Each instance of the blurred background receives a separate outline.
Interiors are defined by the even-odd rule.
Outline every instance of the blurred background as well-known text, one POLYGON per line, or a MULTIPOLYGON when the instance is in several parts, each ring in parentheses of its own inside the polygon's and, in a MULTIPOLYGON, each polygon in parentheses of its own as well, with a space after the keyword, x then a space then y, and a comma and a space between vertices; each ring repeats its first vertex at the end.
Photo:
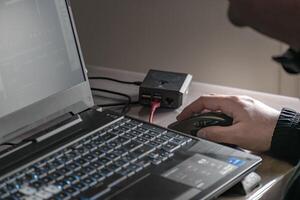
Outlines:
POLYGON ((80 39, 87 65, 107 67, 143 72, 147 72, 150 68, 173 71, 191 73, 197 81, 254 90, 297 97, 300 95, 299 78, 295 76, 287 75, 280 66, 272 61, 271 56, 281 54, 288 47, 283 44, 263 36, 247 28, 240 29, 231 25, 227 18, 228 1, 224 0, 83 0, 71 0, 80 39))

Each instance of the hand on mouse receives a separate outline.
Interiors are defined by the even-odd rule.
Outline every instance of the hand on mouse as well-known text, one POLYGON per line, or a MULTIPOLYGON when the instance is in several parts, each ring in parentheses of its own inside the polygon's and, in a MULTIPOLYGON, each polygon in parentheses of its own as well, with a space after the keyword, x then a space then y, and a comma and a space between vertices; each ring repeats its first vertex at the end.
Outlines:
POLYGON ((199 131, 198 136, 215 142, 233 144, 246 149, 258 152, 263 152, 269 150, 271 143, 273 134, 280 112, 252 98, 244 96, 208 95, 210 96, 202 96, 184 109, 182 113, 176 118, 180 120, 186 119, 196 113, 199 113, 205 110, 216 111, 220 111, 233 118, 233 126, 223 127, 216 126, 204 128, 199 131))

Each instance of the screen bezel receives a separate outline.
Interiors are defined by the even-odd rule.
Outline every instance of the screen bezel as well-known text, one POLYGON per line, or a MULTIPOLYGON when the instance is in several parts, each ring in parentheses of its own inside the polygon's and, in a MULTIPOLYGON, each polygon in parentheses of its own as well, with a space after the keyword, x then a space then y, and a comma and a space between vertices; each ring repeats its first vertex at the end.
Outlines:
POLYGON ((21 135, 25 132, 47 122, 67 113, 71 113, 76 114, 81 112, 93 106, 94 104, 93 99, 88 80, 87 71, 84 60, 82 52, 80 47, 79 38, 77 33, 73 15, 71 8, 70 2, 67 0, 60 0, 65 2, 68 12, 71 26, 76 45, 77 50, 81 65, 84 77, 84 81, 66 90, 57 93, 53 95, 14 112, 4 116, 0 118, 0 144, 11 140, 21 135))

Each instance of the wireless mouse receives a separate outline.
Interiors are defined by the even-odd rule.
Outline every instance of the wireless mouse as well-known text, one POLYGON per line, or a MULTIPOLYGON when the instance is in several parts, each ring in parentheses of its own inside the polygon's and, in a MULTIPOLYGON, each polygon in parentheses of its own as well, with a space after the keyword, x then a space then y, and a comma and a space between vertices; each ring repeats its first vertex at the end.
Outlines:
POLYGON ((228 126, 232 125, 233 121, 233 119, 225 114, 220 112, 206 112, 208 113, 197 114, 187 119, 180 121, 175 122, 169 125, 168 128, 174 130, 188 134, 195 136, 200 129, 211 126, 228 126))

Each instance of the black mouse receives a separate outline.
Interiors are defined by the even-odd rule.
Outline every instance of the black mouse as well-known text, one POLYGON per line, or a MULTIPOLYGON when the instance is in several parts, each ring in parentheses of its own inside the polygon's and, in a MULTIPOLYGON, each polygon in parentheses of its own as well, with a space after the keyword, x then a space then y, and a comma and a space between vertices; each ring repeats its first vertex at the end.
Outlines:
POLYGON ((168 128, 174 130, 188 134, 195 136, 200 129, 211 126, 228 126, 232 125, 233 121, 233 119, 225 114, 220 112, 208 112, 206 113, 198 114, 184 120, 175 122, 169 125, 168 128))

